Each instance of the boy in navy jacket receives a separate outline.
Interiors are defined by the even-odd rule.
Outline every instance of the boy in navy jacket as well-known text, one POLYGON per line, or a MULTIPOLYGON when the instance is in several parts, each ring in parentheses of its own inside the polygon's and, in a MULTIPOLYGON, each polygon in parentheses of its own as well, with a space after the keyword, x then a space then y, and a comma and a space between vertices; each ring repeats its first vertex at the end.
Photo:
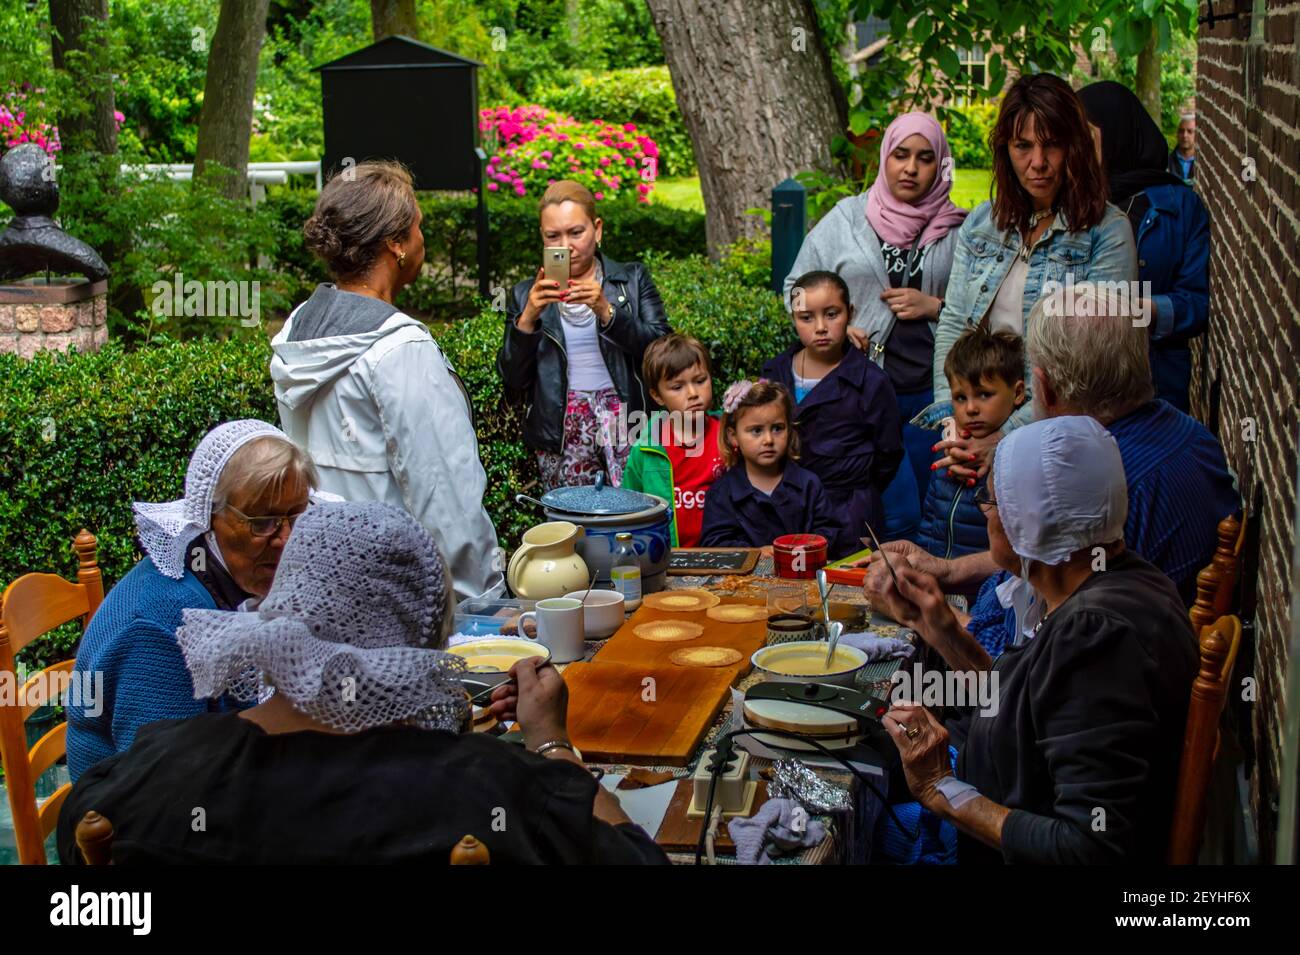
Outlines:
MULTIPOLYGON (((984 437, 998 430, 1025 399, 1022 338, 1008 331, 989 332, 982 323, 969 327, 958 338, 946 357, 944 371, 951 389, 954 415, 951 425, 954 431, 968 437, 984 437)), ((943 468, 931 478, 925 499, 918 544, 934 556, 948 559, 989 549, 987 522, 975 499, 984 487, 984 480, 961 482, 943 468)))

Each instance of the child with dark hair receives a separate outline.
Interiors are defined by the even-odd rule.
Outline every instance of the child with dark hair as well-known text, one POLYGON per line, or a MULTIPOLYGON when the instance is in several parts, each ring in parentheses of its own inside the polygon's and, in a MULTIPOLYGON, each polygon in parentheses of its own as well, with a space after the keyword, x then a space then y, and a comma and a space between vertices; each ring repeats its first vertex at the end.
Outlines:
POLYGON ((837 516, 830 499, 817 476, 794 462, 800 455, 801 440, 793 427, 794 403, 788 390, 781 385, 761 378, 756 382, 745 380, 732 385, 724 395, 720 450, 729 468, 713 485, 706 500, 700 547, 731 546, 764 547, 785 534, 810 533, 826 537, 828 556, 833 559, 856 551, 856 540, 837 516))
POLYGON ((642 379, 652 399, 664 410, 654 412, 646 429, 634 443, 623 474, 622 487, 663 497, 671 506, 670 540, 673 547, 698 546, 707 494, 714 481, 726 470, 720 448, 720 416, 709 411, 713 403, 710 355, 703 345, 693 337, 674 333, 655 340, 646 349, 642 366, 642 379))
MULTIPOLYGON (((953 418, 944 418, 945 438, 983 438, 998 431, 1025 399, 1023 343, 1020 337, 1006 330, 991 331, 983 323, 969 327, 959 336, 945 358, 944 371, 952 393, 953 418)), ((958 479, 945 469, 937 471, 928 484, 918 544, 934 556, 946 559, 988 550, 987 522, 977 502, 986 479, 958 479)))
POLYGON ((887 374, 849 341, 848 331, 854 312, 844 280, 836 272, 817 270, 802 275, 791 288, 792 319, 800 342, 765 364, 762 374, 792 391, 797 405, 795 422, 804 451, 801 464, 819 477, 834 507, 854 540, 867 536, 868 523, 879 536, 885 533, 884 493, 904 458, 900 413, 894 390, 887 374))

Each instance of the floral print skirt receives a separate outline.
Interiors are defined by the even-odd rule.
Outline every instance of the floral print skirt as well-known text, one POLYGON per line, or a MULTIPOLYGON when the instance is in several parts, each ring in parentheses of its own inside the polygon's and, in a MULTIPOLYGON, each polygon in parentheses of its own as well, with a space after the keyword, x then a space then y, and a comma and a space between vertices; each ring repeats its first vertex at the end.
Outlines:
POLYGON ((619 427, 621 402, 616 391, 608 388, 590 392, 572 390, 568 392, 562 451, 558 452, 537 451, 543 492, 559 487, 594 484, 598 474, 604 473, 610 486, 619 486, 631 447, 615 444, 623 432, 619 427))

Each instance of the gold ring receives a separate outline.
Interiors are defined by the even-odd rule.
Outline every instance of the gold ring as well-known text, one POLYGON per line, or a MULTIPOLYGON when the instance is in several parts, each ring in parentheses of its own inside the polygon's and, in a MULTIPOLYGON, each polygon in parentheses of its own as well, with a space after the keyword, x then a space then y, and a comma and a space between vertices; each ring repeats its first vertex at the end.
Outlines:
POLYGON ((909 740, 915 740, 920 735, 921 731, 919 727, 914 725, 908 725, 905 730, 905 734, 909 740))

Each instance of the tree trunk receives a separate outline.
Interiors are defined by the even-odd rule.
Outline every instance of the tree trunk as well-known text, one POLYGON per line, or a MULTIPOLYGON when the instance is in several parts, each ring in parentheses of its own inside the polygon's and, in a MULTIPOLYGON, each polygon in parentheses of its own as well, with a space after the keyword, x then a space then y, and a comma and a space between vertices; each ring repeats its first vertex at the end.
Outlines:
POLYGON ((389 36, 398 35, 419 39, 419 29, 415 0, 371 0, 372 27, 373 39, 376 42, 389 36))
POLYGON ((1161 55, 1157 49, 1157 32, 1153 23, 1149 38, 1137 58, 1135 83, 1137 96, 1158 127, 1161 126, 1161 55))
POLYGON ((204 99, 200 114, 194 173, 196 181, 206 174, 208 163, 218 163, 228 171, 212 177, 223 195, 235 199, 246 193, 246 179, 258 61, 265 33, 269 0, 221 0, 219 15, 209 52, 204 90, 204 99))
POLYGON ((75 55, 69 63, 69 54, 83 53, 87 48, 85 19, 90 18, 107 24, 109 16, 108 0, 49 0, 50 16, 54 33, 51 40, 54 69, 71 73, 77 86, 89 91, 89 112, 75 111, 59 116, 59 136, 63 152, 68 153, 95 151, 105 156, 117 153, 117 129, 114 117, 114 95, 110 74, 97 74, 75 55))
POLYGON ((710 254, 716 258, 724 245, 762 231, 762 221, 744 211, 752 207, 770 208, 772 187, 802 170, 832 170, 831 140, 848 126, 843 90, 836 90, 829 61, 808 0, 715 0, 704 5, 696 0, 646 0, 665 51, 678 105, 694 146, 706 211, 706 228, 710 254))

